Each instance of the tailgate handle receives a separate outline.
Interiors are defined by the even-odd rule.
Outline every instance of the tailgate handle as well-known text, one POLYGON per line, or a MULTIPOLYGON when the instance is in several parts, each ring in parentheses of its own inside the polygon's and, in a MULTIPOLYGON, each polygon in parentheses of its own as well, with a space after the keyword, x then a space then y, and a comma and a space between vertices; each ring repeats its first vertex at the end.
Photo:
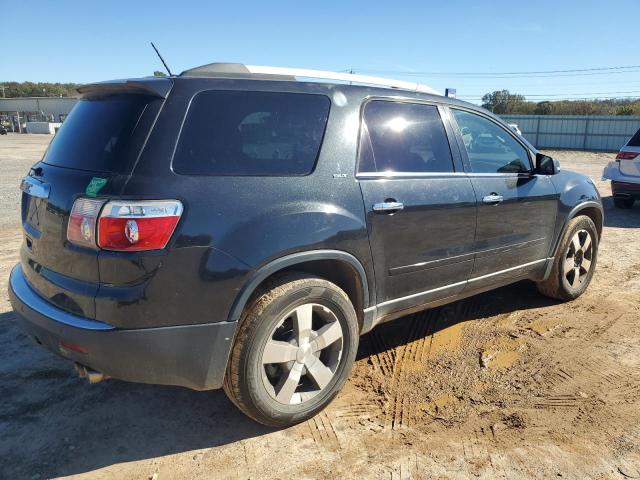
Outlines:
POLYGON ((27 176, 22 179, 20 186, 20 189, 24 192, 34 197, 46 199, 49 197, 50 189, 50 185, 42 182, 30 176, 27 176))

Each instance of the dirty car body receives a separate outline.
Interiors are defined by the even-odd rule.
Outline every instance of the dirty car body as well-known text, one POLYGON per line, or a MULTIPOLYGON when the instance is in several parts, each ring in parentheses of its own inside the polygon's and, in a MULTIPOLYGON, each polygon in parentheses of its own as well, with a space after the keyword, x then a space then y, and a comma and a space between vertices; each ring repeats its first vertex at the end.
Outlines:
POLYGON ((198 390, 221 388, 240 318, 252 297, 271 276, 287 271, 306 272, 330 280, 346 292, 356 312, 360 334, 369 331, 378 323, 525 279, 541 281, 548 277, 565 228, 576 215, 588 215, 601 233, 603 208, 596 187, 587 177, 558 168, 494 115, 474 105, 432 94, 369 86, 263 78, 233 72, 212 70, 167 78, 150 78, 100 83, 80 88, 81 99, 42 158, 22 181, 23 240, 20 263, 12 270, 9 291, 20 324, 29 335, 52 351, 100 374, 128 381, 186 386, 198 390), (412 115, 429 128, 429 144, 413 137, 411 151, 395 151, 388 161, 402 161, 401 167, 384 165, 382 149, 368 153, 404 127, 412 115), (236 169, 224 156, 248 158, 251 170, 236 169), (478 149, 471 155, 473 139, 462 138, 462 123, 475 133, 478 149), (244 112, 225 127, 226 118, 215 112, 244 112), (210 143, 225 144, 205 161, 210 143), (285 124, 291 133, 274 140, 266 137, 279 135, 285 124), (492 172, 497 159, 504 158, 503 166, 492 172), (523 152, 516 160, 509 156, 515 151, 523 152), (289 171, 278 170, 284 161, 289 171))

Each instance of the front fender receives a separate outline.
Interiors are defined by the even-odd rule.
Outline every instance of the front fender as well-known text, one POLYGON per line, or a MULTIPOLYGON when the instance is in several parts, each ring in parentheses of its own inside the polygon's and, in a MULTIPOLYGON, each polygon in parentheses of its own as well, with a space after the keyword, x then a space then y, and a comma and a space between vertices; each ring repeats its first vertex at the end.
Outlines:
POLYGON ((559 212, 556 224, 556 229, 555 240, 553 244, 553 249, 550 253, 550 257, 555 256, 558 247, 563 234, 569 222, 582 211, 595 212, 599 215, 599 222, 596 222, 600 234, 604 218, 604 211, 600 194, 594 182, 588 176, 566 170, 564 170, 551 177, 554 184, 559 194, 559 212))

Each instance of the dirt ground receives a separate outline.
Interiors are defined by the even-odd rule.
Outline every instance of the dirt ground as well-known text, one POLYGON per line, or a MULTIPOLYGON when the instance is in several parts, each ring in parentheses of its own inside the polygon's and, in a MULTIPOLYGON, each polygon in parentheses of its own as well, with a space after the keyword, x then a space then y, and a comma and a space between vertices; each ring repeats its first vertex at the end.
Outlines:
POLYGON ((599 180, 602 169, 613 154, 560 151, 550 152, 563 166, 590 174, 605 198, 606 220, 596 275, 586 294, 572 303, 560 304, 539 295, 532 283, 524 282, 383 325, 361 339, 358 359, 346 388, 321 415, 290 429, 274 430, 259 426, 238 413, 221 391, 193 392, 186 389, 108 381, 91 387, 75 376, 71 364, 37 346, 17 329, 6 294, 9 269, 17 262, 20 240, 18 180, 46 148, 47 136, 11 135, 0 137, 0 343, 0 478, 237 478, 598 478, 640 478, 640 205, 626 211, 613 209, 609 184, 599 180))

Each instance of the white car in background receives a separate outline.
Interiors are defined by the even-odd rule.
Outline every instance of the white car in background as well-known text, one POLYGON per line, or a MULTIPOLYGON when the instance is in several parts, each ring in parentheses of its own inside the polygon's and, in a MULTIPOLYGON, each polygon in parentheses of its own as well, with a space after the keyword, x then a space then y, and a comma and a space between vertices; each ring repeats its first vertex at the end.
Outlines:
POLYGON ((631 208, 636 200, 640 200, 640 129, 635 134, 619 152, 616 157, 615 161, 610 162, 604 169, 602 177, 603 180, 611 180, 611 185, 614 201, 614 205, 618 208, 631 208))

